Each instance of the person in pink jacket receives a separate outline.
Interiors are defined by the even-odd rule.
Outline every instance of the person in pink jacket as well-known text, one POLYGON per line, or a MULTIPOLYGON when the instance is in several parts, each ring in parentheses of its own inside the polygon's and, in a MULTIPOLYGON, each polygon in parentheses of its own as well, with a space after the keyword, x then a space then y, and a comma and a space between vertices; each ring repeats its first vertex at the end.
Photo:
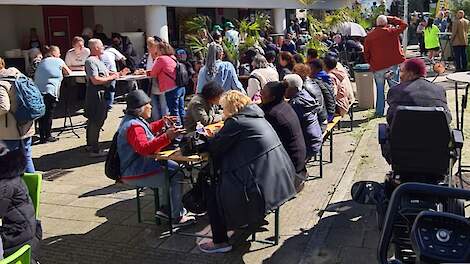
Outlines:
POLYGON ((351 96, 348 90, 347 81, 349 81, 347 72, 343 71, 337 67, 338 62, 336 58, 332 56, 327 56, 324 58, 325 70, 332 80, 332 84, 335 95, 336 107, 336 113, 340 115, 340 116, 344 116, 349 110, 350 106, 352 102, 350 98, 351 96))
POLYGON ((169 44, 165 42, 159 42, 157 45, 156 54, 157 58, 151 71, 150 76, 155 77, 157 80, 159 85, 160 91, 164 93, 168 108, 171 116, 177 116, 178 118, 177 124, 182 125, 183 120, 185 113, 184 107, 185 87, 177 87, 176 82, 176 69, 177 63, 173 47, 169 44))

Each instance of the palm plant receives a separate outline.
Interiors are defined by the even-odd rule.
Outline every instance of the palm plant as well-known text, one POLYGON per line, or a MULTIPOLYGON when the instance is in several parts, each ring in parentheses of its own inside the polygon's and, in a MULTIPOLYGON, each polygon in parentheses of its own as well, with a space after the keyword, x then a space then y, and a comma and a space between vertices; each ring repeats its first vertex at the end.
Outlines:
POLYGON ((306 7, 308 7, 308 6, 313 4, 316 0, 298 0, 298 2, 300 2, 302 4, 306 7))
POLYGON ((239 59, 239 51, 237 46, 235 46, 235 44, 231 42, 226 38, 224 36, 222 44, 224 49, 225 54, 227 55, 227 59, 235 65, 236 63, 239 59))
POLYGON ((207 16, 196 16, 192 18, 185 22, 185 31, 188 33, 194 33, 204 31, 209 31, 209 29, 212 23, 211 19, 207 16))
POLYGON ((320 22, 318 19, 314 18, 311 14, 307 14, 307 19, 309 27, 308 28, 309 33, 312 37, 308 42, 306 45, 307 50, 310 48, 317 50, 320 55, 324 53, 328 50, 328 48, 324 42, 320 41, 321 37, 322 34, 323 36, 323 30, 325 26, 324 23, 320 22))
POLYGON ((272 27, 271 22, 269 15, 266 14, 261 12, 257 12, 255 15, 255 23, 259 25, 261 31, 266 32, 267 32, 271 31, 272 27))
POLYGON ((210 30, 209 29, 212 22, 210 18, 206 16, 197 16, 192 18, 185 22, 184 26, 186 34, 185 35, 185 39, 188 46, 191 51, 195 56, 204 57, 207 55, 209 39, 208 40, 210 30))

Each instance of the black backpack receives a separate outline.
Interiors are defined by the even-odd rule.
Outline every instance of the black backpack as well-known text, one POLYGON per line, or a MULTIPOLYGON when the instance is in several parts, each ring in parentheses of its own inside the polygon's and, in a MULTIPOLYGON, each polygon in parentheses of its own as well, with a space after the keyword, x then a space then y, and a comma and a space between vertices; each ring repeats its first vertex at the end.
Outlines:
POLYGON ((113 138, 105 163, 105 175, 109 178, 117 181, 121 178, 120 163, 120 159, 118 154, 117 147, 118 132, 116 132, 113 137, 113 138))

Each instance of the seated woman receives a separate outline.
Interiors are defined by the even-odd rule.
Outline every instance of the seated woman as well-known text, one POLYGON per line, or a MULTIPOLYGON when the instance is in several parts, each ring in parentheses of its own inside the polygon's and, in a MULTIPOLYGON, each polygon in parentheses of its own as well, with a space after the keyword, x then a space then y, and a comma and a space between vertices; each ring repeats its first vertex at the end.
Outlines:
POLYGON ((248 80, 247 95, 256 103, 261 103, 260 93, 261 89, 269 82, 274 81, 279 81, 279 76, 277 71, 273 68, 269 67, 268 62, 264 56, 258 53, 254 58, 251 64, 254 70, 252 71, 248 80))
MULTIPOLYGON (((125 115, 118 129, 117 149, 120 159, 122 182, 133 186, 155 188, 161 188, 167 185, 167 181, 170 181, 170 195, 172 212, 161 210, 156 214, 162 217, 167 217, 170 212, 174 220, 173 226, 177 227, 191 224, 195 222, 194 217, 188 217, 181 201, 182 195, 182 187, 180 183, 184 176, 182 172, 178 171, 179 167, 174 161, 168 161, 168 168, 171 172, 172 176, 170 179, 166 178, 163 165, 157 162, 151 155, 156 153, 170 144, 172 140, 180 134, 182 130, 172 127, 166 128, 166 123, 172 123, 176 122, 176 117, 167 117, 149 124, 145 120, 150 118, 152 112, 151 99, 141 90, 134 90, 127 95, 126 100, 127 106, 125 115)), ((168 196, 163 192, 159 192, 161 196, 160 201, 166 201, 168 196)))
POLYGON ((274 130, 264 117, 263 111, 246 96, 237 91, 227 91, 221 99, 226 120, 224 126, 209 142, 209 149, 217 173, 205 190, 210 224, 212 229, 213 241, 205 243, 199 245, 200 250, 207 253, 228 252, 232 247, 228 243, 227 230, 249 224, 255 225, 260 223, 268 212, 280 206, 295 195, 294 180, 296 176, 295 169, 287 153, 274 130))
POLYGON ((279 137, 283 145, 290 157, 298 174, 302 176, 302 178, 296 178, 296 187, 302 187, 301 183, 305 180, 307 173, 305 165, 306 156, 306 148, 305 141, 299 119, 293 109, 284 99, 284 95, 289 85, 285 82, 268 82, 261 91, 261 96, 262 102, 261 107, 264 111, 266 120, 271 124, 279 137))
POLYGON ((26 161, 22 149, 9 149, 1 140, 0 143, 0 218, 2 222, 0 230, 0 235, 3 245, 3 250, 6 255, 10 255, 26 244, 31 244, 33 255, 33 259, 36 259, 37 252, 39 244, 39 239, 42 235, 41 227, 35 216, 35 210, 29 197, 28 190, 21 178, 26 166, 26 161))
POLYGON ((350 93, 348 89, 347 83, 349 80, 347 73, 337 68, 338 64, 337 59, 334 57, 329 55, 324 58, 325 69, 331 79, 336 101, 336 112, 338 115, 343 116, 348 112, 351 105, 353 101, 351 101, 350 97, 350 93))
POLYGON ((289 103, 296 113, 301 125, 307 150, 307 160, 315 156, 320 150, 322 143, 322 133, 316 112, 315 111, 319 105, 315 98, 310 95, 307 90, 303 89, 303 80, 298 74, 288 74, 284 79, 288 84, 288 88, 286 91, 285 97, 289 99, 289 103))
POLYGON ((217 83, 212 81, 205 84, 201 92, 193 97, 189 103, 187 109, 184 125, 188 132, 195 131, 197 123, 198 122, 205 126, 222 121, 222 115, 217 111, 216 107, 219 103, 220 98, 224 91, 222 87, 217 83))

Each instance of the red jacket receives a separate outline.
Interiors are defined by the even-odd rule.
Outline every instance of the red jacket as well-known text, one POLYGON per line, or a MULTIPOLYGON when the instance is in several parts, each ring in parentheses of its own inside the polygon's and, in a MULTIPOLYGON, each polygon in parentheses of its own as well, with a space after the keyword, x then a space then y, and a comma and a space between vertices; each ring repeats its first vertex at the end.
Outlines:
POLYGON ((387 17, 389 24, 393 25, 395 26, 377 27, 367 35, 364 45, 364 55, 365 59, 370 65, 371 71, 378 71, 401 63, 405 60, 405 56, 402 47, 401 49, 400 34, 409 26, 402 20, 395 17, 387 17))

